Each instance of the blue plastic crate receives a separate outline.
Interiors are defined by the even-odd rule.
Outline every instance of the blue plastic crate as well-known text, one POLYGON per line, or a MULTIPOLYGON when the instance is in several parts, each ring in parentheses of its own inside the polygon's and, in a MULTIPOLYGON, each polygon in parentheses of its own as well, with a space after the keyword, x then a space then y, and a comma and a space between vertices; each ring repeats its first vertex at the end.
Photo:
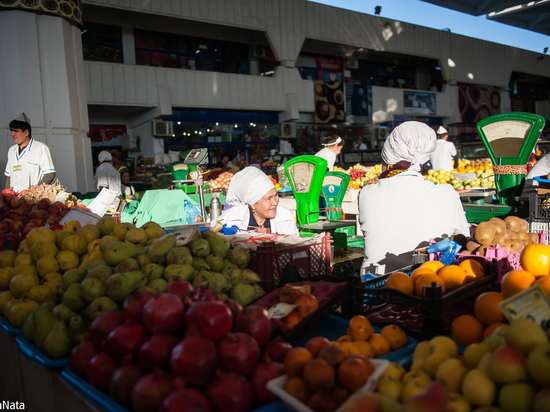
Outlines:
POLYGON ((63 368, 69 364, 69 358, 55 360, 48 357, 40 350, 33 344, 29 342, 20 334, 16 339, 17 345, 18 343, 19 350, 24 357, 31 361, 34 361, 46 368, 57 369, 63 368))
MULTIPOLYGON (((297 346, 305 346, 308 340, 317 336, 321 336, 333 341, 346 334, 349 322, 350 320, 331 315, 311 329, 303 339, 297 346)), ((412 354, 418 342, 417 340, 407 335, 407 344, 398 350, 379 357, 376 359, 385 359, 391 361, 395 361, 407 355, 412 354)), ((374 326, 375 333, 380 333, 381 328, 374 326)))
POLYGON ((14 336, 21 335, 23 331, 22 329, 15 328, 11 326, 9 322, 5 317, 1 316, 0 317, 0 326, 7 334, 14 335, 14 336))

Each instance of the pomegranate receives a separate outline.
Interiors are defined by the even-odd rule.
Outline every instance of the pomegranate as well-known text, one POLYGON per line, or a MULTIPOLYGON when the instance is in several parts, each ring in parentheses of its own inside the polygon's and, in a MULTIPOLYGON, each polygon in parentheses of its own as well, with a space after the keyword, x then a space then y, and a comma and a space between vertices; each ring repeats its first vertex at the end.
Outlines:
POLYGON ((266 388, 267 382, 284 374, 284 368, 283 364, 278 362, 269 361, 267 362, 259 362, 251 374, 250 382, 252 386, 255 399, 259 404, 267 404, 275 401, 279 398, 266 388))
POLYGON ((292 345, 287 342, 281 337, 277 337, 276 339, 268 342, 263 346, 263 359, 267 361, 283 362, 286 355, 289 350, 292 349, 292 345))
POLYGON ((241 375, 233 373, 224 373, 220 375, 206 387, 205 393, 215 411, 220 412, 246 412, 250 410, 253 402, 253 398, 252 387, 245 377, 241 375))
POLYGON ((104 344, 104 350, 114 358, 119 360, 127 355, 131 355, 133 359, 136 359, 141 346, 147 339, 147 334, 144 328, 140 324, 130 321, 126 321, 125 323, 116 327, 108 336, 104 344))
POLYGON ((142 317, 142 310, 146 303, 152 298, 154 298, 155 294, 151 292, 142 292, 134 291, 131 295, 126 298, 123 304, 123 310, 122 312, 125 320, 131 320, 138 323, 141 323, 142 317))
POLYGON ((169 372, 170 364, 170 354, 175 345, 177 344, 178 340, 175 336, 169 335, 163 332, 158 332, 143 344, 139 350, 138 357, 138 363, 140 368, 146 373, 151 372, 156 368, 161 368, 169 372))
POLYGON ((261 346, 267 343, 271 337, 272 327, 271 320, 267 312, 263 307, 252 305, 244 308, 236 317, 234 331, 247 333, 253 336, 261 346))
POLYGON ((143 323, 145 327, 149 332, 153 333, 154 329, 161 329, 170 334, 175 334, 179 332, 183 329, 185 315, 183 302, 177 296, 169 293, 163 293, 151 299, 144 305, 142 316, 143 323))
POLYGON ((167 397, 164 400, 160 408, 159 412, 210 412, 210 406, 204 394, 198 390, 193 388, 189 388, 185 389, 180 389, 173 392, 167 397))
POLYGON ((192 293, 190 294, 189 298, 191 301, 193 303, 201 301, 205 301, 216 300, 216 295, 211 291, 205 287, 204 286, 200 286, 200 287, 194 289, 192 293))
POLYGON ((113 311, 104 313, 97 317, 93 322, 90 327, 89 334, 89 339, 93 344, 97 351, 101 351, 102 349, 103 342, 107 337, 113 329, 122 324, 124 320, 122 312, 118 311, 113 311))
POLYGON ((192 305, 187 311, 185 318, 185 323, 187 327, 193 324, 197 325, 203 335, 215 341, 219 340, 225 336, 231 331, 233 324, 233 318, 230 310, 223 302, 217 301, 210 301, 208 302, 198 302, 192 305))
POLYGON ((219 362, 218 352, 215 344, 212 340, 197 333, 190 334, 173 348, 170 358, 170 364, 173 372, 193 385, 202 385, 208 383, 213 377, 219 362))
POLYGON ((70 355, 69 360, 69 365, 72 372, 77 375, 84 378, 86 377, 86 373, 87 367, 90 361, 97 353, 92 342, 86 341, 78 345, 73 348, 70 355))
POLYGON ((192 293, 194 289, 191 283, 185 280, 181 280, 179 281, 174 281, 166 284, 163 290, 164 293, 170 293, 175 295, 179 297, 183 301, 192 293))
POLYGON ((218 350, 220 358, 220 364, 224 367, 227 372, 232 372, 244 375, 249 375, 254 369, 260 357, 260 348, 257 342, 251 335, 245 333, 237 332, 235 333, 230 333, 218 343, 218 350))
POLYGON ((241 312, 243 308, 240 304, 239 302, 234 299, 230 298, 227 298, 222 301, 230 308, 230 309, 232 313, 234 320, 237 315, 237 314, 241 312))
POLYGON ((108 392, 111 379, 118 366, 115 360, 105 352, 100 352, 93 357, 88 364, 87 373, 87 378, 89 383, 96 388, 104 392, 108 392))
POLYGON ((115 371, 110 382, 109 389, 110 396, 118 403, 127 408, 131 408, 131 396, 133 388, 142 376, 142 372, 138 366, 134 364, 128 364, 123 366, 122 366, 115 371))
POLYGON ((134 387, 131 394, 132 404, 134 412, 144 412, 157 411, 163 401, 174 388, 174 377, 162 371, 157 371, 155 372, 141 377, 134 387))

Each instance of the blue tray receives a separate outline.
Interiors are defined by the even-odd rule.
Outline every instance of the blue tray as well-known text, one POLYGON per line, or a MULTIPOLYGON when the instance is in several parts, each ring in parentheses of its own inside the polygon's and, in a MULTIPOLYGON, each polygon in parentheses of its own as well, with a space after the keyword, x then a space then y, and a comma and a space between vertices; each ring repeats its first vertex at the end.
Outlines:
MULTIPOLYGON (((346 334, 349 322, 349 320, 332 315, 330 315, 310 330, 304 338, 297 346, 305 346, 308 340, 316 336, 321 336, 333 341, 346 334)), ((396 351, 377 357, 377 359, 385 359, 391 361, 396 361, 404 356, 412 354, 418 342, 417 340, 407 335, 407 344, 403 347, 396 351)), ((381 328, 374 326, 375 333, 380 333, 381 328)))
POLYGON ((0 326, 7 334, 14 335, 18 335, 22 334, 23 330, 12 327, 9 322, 4 316, 0 316, 0 326))
POLYGON ((547 176, 535 176, 533 179, 539 182, 546 183, 550 184, 550 180, 546 179, 547 176))
POLYGON ((31 361, 34 361, 46 368, 59 369, 63 368, 69 364, 69 358, 54 360, 48 357, 40 350, 33 344, 29 342, 20 334, 16 339, 17 345, 18 343, 19 350, 24 357, 31 361))

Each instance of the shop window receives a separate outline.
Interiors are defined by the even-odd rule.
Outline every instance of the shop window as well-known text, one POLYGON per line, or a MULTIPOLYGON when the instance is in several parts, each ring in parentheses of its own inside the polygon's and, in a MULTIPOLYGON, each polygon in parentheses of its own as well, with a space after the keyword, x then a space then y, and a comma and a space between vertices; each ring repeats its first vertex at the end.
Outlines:
POLYGON ((343 67, 342 58, 338 57, 319 55, 301 54, 296 63, 303 79, 310 80, 335 81, 342 82, 343 78, 343 67))
POLYGON ((90 23, 86 23, 85 27, 81 34, 82 39, 83 55, 84 60, 95 61, 118 63, 123 63, 122 42, 122 32, 121 27, 97 24, 90 23))

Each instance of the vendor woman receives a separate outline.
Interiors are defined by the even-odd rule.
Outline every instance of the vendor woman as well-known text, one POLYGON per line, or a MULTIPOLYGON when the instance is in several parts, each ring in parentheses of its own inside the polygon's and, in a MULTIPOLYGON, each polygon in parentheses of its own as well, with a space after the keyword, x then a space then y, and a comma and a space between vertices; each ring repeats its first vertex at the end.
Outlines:
POLYGON ((253 231, 261 225, 265 228, 269 228, 271 233, 298 235, 298 232, 293 213, 289 210, 279 205, 279 198, 273 182, 264 172, 257 168, 250 166, 235 174, 228 188, 225 211, 216 219, 227 226, 236 226, 240 229, 253 231))
POLYGON ((359 222, 364 235, 364 252, 365 256, 361 269, 361 274, 370 273, 374 275, 380 275, 412 265, 412 252, 418 248, 427 246, 430 239, 437 240, 459 234, 469 237, 469 226, 458 194, 451 185, 435 185, 420 174, 421 166, 430 159, 430 155, 436 148, 436 133, 424 123, 409 121, 397 126, 388 137, 382 149, 382 173, 377 183, 365 186, 360 192, 358 201, 359 215, 359 222))
POLYGON ((329 171, 332 171, 334 164, 344 145, 344 140, 340 137, 329 131, 322 139, 322 145, 325 147, 315 154, 315 156, 323 158, 327 161, 327 166, 329 171))

